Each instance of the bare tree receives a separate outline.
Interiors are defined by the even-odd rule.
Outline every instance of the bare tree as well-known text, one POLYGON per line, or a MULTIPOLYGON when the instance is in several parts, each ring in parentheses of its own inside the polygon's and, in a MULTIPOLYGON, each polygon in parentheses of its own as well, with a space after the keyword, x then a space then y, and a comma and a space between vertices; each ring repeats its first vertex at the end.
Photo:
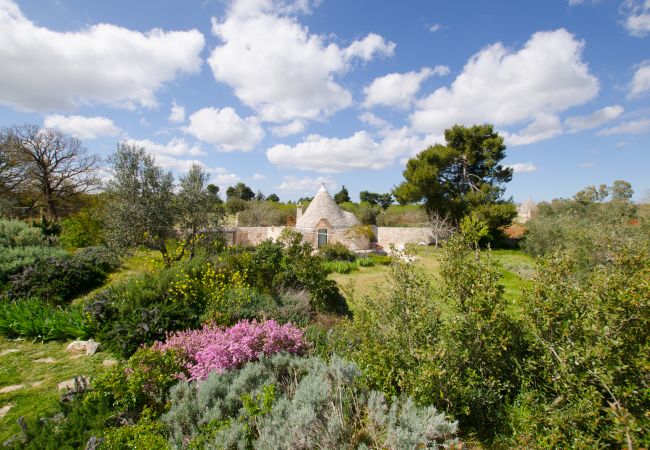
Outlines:
POLYGON ((448 215, 443 216, 437 211, 428 215, 427 220, 427 226, 432 232, 434 239, 435 247, 438 248, 440 241, 447 239, 453 234, 455 227, 448 215))
POLYGON ((8 133, 0 131, 0 195, 15 194, 18 192, 20 185, 26 180, 26 168, 24 163, 19 156, 15 148, 11 144, 8 133))
POLYGON ((24 125, 10 128, 6 132, 8 145, 25 166, 26 187, 29 191, 38 196, 50 217, 58 218, 60 214, 60 206, 77 194, 85 192, 99 184, 96 170, 100 161, 99 157, 95 155, 89 155, 86 148, 82 145, 80 140, 53 129, 43 129, 35 125, 24 125))

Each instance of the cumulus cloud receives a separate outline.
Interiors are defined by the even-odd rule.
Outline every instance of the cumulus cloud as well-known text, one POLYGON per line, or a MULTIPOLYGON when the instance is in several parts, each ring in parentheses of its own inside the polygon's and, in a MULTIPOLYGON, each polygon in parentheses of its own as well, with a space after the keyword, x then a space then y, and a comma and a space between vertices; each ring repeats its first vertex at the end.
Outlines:
POLYGON ((129 140, 128 142, 134 145, 145 148, 146 150, 155 155, 182 156, 202 156, 207 154, 198 146, 189 144, 185 139, 174 138, 165 144, 156 143, 148 139, 139 140, 133 139, 129 140))
POLYGON ((521 50, 516 51, 509 49, 498 43, 489 46, 472 56, 450 87, 439 88, 417 103, 417 109, 410 117, 415 130, 421 132, 438 133, 456 123, 467 124, 490 122, 501 127, 528 123, 527 128, 520 133, 528 137, 516 141, 520 143, 537 141, 543 134, 548 138, 558 132, 536 133, 536 139, 530 136, 545 123, 551 125, 549 118, 573 106, 579 105, 595 97, 599 90, 599 81, 589 71, 587 64, 581 60, 584 44, 564 29, 554 31, 534 33, 521 50))
POLYGON ((367 108, 379 105, 391 106, 399 108, 406 109, 410 107, 418 91, 422 82, 434 74, 436 69, 439 74, 445 74, 445 69, 450 70, 445 66, 438 66, 435 70, 427 67, 423 68, 417 72, 413 71, 405 73, 393 73, 380 77, 374 79, 371 84, 364 88, 365 99, 363 105, 367 108))
POLYGON ((432 32, 436 32, 442 29, 443 29, 443 25, 439 23, 435 23, 437 24, 434 24, 429 27, 429 31, 432 32))
POLYGON ((285 176, 282 183, 274 187, 280 191, 289 192, 298 192, 307 195, 311 195, 319 189, 323 183, 328 190, 336 189, 337 185, 336 181, 329 177, 322 177, 312 178, 308 177, 298 178, 294 176, 285 176))
POLYGON ((318 135, 310 135, 303 141, 293 146, 283 144, 275 145, 266 151, 267 157, 271 163, 283 167, 290 167, 305 170, 310 170, 327 173, 333 173, 359 169, 367 169, 378 170, 387 167, 400 157, 413 155, 436 142, 441 142, 439 137, 427 136, 423 138, 414 134, 406 127, 398 129, 390 129, 382 130, 382 137, 379 141, 366 131, 359 131, 351 136, 344 138, 331 138, 318 135))
POLYGON ((168 117, 168 121, 172 123, 183 123, 185 120, 185 109, 182 105, 177 105, 175 101, 172 104, 170 113, 168 117))
POLYGON ((370 112, 366 111, 358 116, 359 120, 364 123, 369 125, 375 128, 390 128, 391 126, 387 121, 381 118, 370 112))
POLYGON ((620 134, 641 134, 650 131, 650 119, 638 119, 640 120, 627 121, 613 127, 607 128, 598 132, 597 135, 602 136, 606 136, 620 134))
POLYGON ((526 173, 533 172, 537 171, 537 167, 532 163, 517 163, 513 164, 505 165, 507 167, 512 168, 514 173, 526 173))
POLYGON ((253 116, 242 118, 230 107, 220 109, 211 107, 198 110, 189 116, 189 125, 183 130, 202 141, 212 144, 222 151, 228 152, 233 151, 251 151, 261 140, 265 134, 257 118, 253 116))
POLYGON ((620 9, 622 14, 624 15, 624 26, 630 35, 642 38, 646 36, 650 31, 650 0, 625 0, 622 4, 620 9))
POLYGON ((613 105, 600 109, 589 115, 585 116, 572 116, 565 119, 564 124, 569 128, 569 132, 572 133, 596 127, 608 122, 616 118, 622 114, 625 109, 619 105, 613 105))
POLYGON ((305 129, 305 122, 301 120, 296 120, 280 126, 271 127, 271 132, 276 136, 281 137, 285 137, 291 135, 302 133, 305 129))
POLYGON ((502 133, 508 146, 513 146, 526 145, 534 143, 554 137, 562 133, 563 129, 559 117, 554 115, 541 113, 535 117, 535 118, 528 126, 516 133, 512 134, 506 132, 502 133))
POLYGON ((262 174, 258 173, 255 173, 252 178, 254 179, 252 180, 262 180, 266 179, 266 176, 262 174))
POLYGON ((632 98, 638 97, 650 91, 650 63, 646 62, 640 67, 635 71, 631 84, 630 83, 629 97, 632 98))
POLYGON ((139 105, 150 107, 156 105, 156 92, 164 84, 183 74, 195 73, 200 69, 201 63, 200 53, 204 46, 204 36, 197 30, 167 32, 157 28, 144 33, 109 24, 96 24, 78 31, 58 32, 38 26, 24 16, 17 5, 11 0, 0 0, 0 60, 4 62, 0 75, 0 103, 26 110, 70 109, 81 104, 90 103, 100 103, 118 106, 132 107, 139 105))
POLYGON ((311 33, 295 17, 286 14, 309 9, 305 6, 295 7, 294 3, 281 2, 269 0, 235 0, 231 6, 224 21, 213 20, 213 33, 223 42, 212 51, 208 61, 215 79, 232 87, 236 96, 246 105, 254 109, 264 121, 286 122, 298 119, 309 120, 325 117, 352 104, 352 96, 344 87, 335 81, 335 77, 349 71, 354 60, 368 61, 377 56, 388 56, 393 55, 395 44, 386 41, 379 35, 371 34, 344 47, 328 41, 325 37, 311 33))
POLYGON ((103 136, 115 136, 119 134, 120 130, 110 119, 98 116, 92 117, 88 117, 76 115, 65 116, 58 114, 45 116, 44 127, 57 129, 64 133, 72 135, 82 139, 93 139, 103 136))

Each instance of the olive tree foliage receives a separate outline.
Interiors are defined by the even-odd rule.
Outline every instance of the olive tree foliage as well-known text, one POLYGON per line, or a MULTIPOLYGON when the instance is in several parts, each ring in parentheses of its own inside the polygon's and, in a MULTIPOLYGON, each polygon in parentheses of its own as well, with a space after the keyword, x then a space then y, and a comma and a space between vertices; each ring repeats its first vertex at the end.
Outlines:
POLYGON ((468 127, 457 125, 445 131, 446 145, 438 144, 429 147, 408 161, 406 168, 403 173, 405 179, 394 191, 395 198, 401 203, 421 202, 429 214, 436 212, 447 216, 457 225, 464 216, 473 212, 477 213, 481 220, 485 221, 493 232, 503 225, 507 225, 516 214, 516 209, 511 200, 504 200, 505 184, 512 179, 513 170, 501 164, 506 155, 503 138, 494 131, 491 124, 468 127))
POLYGON ((218 188, 215 192, 213 188, 208 189, 209 174, 198 164, 193 164, 187 174, 180 177, 179 190, 175 200, 178 214, 177 225, 184 243, 190 253, 190 259, 194 256, 197 247, 204 236, 203 231, 210 228, 214 229, 219 226, 223 217, 223 209, 218 194, 218 188))
POLYGON ((116 150, 109 160, 112 167, 112 176, 107 185, 110 200, 107 209, 107 240, 110 246, 117 249, 141 246, 160 251, 166 264, 170 265, 174 258, 169 253, 166 241, 174 235, 174 226, 177 215, 174 199, 174 180, 171 172, 165 172, 155 164, 154 157, 146 153, 145 148, 123 142, 118 145, 116 150))
POLYGON ((89 154, 79 139, 67 135, 57 130, 44 128, 35 125, 24 125, 3 129, 0 133, 0 190, 9 190, 14 195, 20 194, 28 196, 32 207, 39 205, 45 208, 48 216, 55 219, 59 218, 66 203, 79 194, 86 192, 99 185, 97 171, 100 160, 98 156, 89 154))

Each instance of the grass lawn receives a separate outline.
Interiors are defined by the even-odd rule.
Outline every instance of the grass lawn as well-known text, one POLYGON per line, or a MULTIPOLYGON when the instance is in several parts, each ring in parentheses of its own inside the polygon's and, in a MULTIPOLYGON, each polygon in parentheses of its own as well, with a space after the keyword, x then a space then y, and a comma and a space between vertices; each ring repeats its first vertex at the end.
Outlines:
POLYGON ((10 386, 23 385, 21 388, 7 393, 0 393, 0 408, 11 405, 11 409, 0 420, 0 444, 21 430, 16 420, 23 415, 27 419, 37 419, 55 411, 62 392, 57 390, 57 384, 80 375, 91 377, 106 369, 102 364, 103 360, 112 358, 108 353, 100 352, 94 355, 77 357, 65 351, 68 342, 35 343, 29 340, 10 340, 0 336, 0 389, 10 386), (55 362, 39 362, 35 360, 53 358, 55 362))
MULTIPOLYGON (((502 273, 502 280, 505 290, 505 298, 516 306, 521 296, 521 290, 530 284, 530 279, 534 273, 534 260, 529 256, 518 250, 494 250, 492 253, 502 273)), ((356 271, 346 274, 332 273, 330 278, 335 280, 342 289, 352 309, 354 309, 354 301, 372 293, 376 289, 380 289, 388 282, 389 266, 374 266, 372 267, 361 267, 356 271)), ((430 247, 417 249, 417 258, 413 265, 431 276, 436 277, 438 273, 441 250, 430 247)))

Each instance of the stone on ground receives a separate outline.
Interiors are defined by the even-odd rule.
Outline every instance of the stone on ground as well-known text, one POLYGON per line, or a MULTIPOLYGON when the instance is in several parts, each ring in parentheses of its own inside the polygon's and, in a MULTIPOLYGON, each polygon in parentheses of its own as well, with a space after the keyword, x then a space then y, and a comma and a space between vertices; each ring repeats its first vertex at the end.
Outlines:
POLYGON ((71 342, 67 347, 65 351, 76 353, 84 353, 84 352, 88 355, 94 355, 98 351, 100 346, 97 342, 91 339, 87 341, 80 340, 71 342))
POLYGON ((9 404, 0 408, 0 418, 3 418, 9 411, 13 406, 13 404, 9 404))
MULTIPOLYGON (((63 389, 67 390, 74 389, 75 387, 75 378, 71 378, 73 379, 66 380, 57 384, 57 389, 59 390, 63 390, 63 389)), ((88 378, 82 375, 77 377, 81 383, 88 384, 88 378)))
POLYGON ((56 363, 57 361, 57 360, 51 357, 46 357, 48 358, 42 358, 34 360, 34 362, 39 363, 44 363, 49 364, 56 363))
POLYGON ((117 365, 117 361, 112 359, 107 359, 102 361, 102 366, 107 367, 112 367, 116 365, 117 365))
POLYGON ((15 353, 19 352, 19 349, 15 348, 11 348, 13 349, 8 349, 1 352, 0 351, 0 356, 4 356, 8 354, 15 353))
POLYGON ((2 388, 0 388, 0 394, 3 394, 12 392, 23 388, 25 386, 22 384, 16 384, 18 385, 14 385, 6 386, 2 388))

